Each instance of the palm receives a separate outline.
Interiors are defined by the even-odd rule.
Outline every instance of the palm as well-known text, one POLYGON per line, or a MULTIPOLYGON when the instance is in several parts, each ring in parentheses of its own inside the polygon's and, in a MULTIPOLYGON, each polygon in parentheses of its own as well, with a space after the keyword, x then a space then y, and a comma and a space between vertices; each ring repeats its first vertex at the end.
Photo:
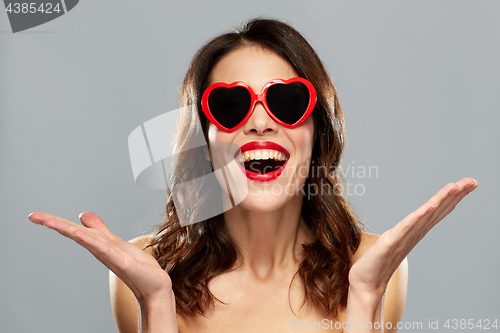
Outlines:
POLYGON ((167 273, 160 267, 155 258, 145 251, 132 244, 121 239, 109 231, 102 220, 97 215, 88 212, 81 215, 82 226, 67 220, 45 213, 36 212, 30 215, 30 220, 36 223, 44 225, 75 241, 84 247, 113 272, 127 285, 138 299, 143 299, 155 294, 165 292, 169 293, 171 289, 171 282, 167 273))
POLYGON ((349 275, 350 287, 361 291, 378 292, 384 292, 388 282, 392 275, 404 259, 430 229, 450 213, 462 198, 476 187, 477 183, 471 178, 465 178, 456 183, 449 184, 442 189, 425 204, 405 218, 394 227, 380 236, 374 245, 367 249, 351 268, 349 275))

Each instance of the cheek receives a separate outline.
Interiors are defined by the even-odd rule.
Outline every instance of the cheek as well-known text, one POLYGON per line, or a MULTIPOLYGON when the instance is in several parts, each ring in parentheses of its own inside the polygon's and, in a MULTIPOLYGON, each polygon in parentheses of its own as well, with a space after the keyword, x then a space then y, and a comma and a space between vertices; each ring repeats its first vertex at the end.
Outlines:
POLYGON ((208 128, 208 135, 209 143, 212 142, 227 142, 229 143, 234 141, 237 131, 230 133, 223 131, 219 129, 214 125, 210 124, 208 128))
POLYGON ((219 129, 214 125, 210 125, 208 129, 208 143, 212 158, 212 162, 216 164, 213 166, 215 170, 232 162, 237 151, 240 147, 233 143, 235 137, 235 133, 228 133, 223 131, 219 129))
POLYGON ((295 137, 300 141, 300 151, 304 153, 301 154, 303 159, 311 159, 312 152, 315 136, 314 127, 314 123, 312 117, 308 117, 310 118, 302 124, 305 125, 300 127, 301 133, 295 137))
POLYGON ((314 143, 314 126, 311 118, 311 122, 306 123, 302 135, 298 136, 300 139, 301 145, 300 150, 301 148, 301 161, 299 162, 301 165, 300 169, 305 170, 301 174, 306 178, 310 171, 311 165, 313 145, 314 143))

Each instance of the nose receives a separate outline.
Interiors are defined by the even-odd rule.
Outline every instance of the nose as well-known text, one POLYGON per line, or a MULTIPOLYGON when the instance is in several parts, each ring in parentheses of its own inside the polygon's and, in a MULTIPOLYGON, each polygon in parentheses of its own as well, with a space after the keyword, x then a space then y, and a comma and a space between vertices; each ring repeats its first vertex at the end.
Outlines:
POLYGON ((251 115, 247 122, 244 124, 243 129, 246 134, 253 134, 262 135, 277 132, 279 124, 276 123, 269 115, 261 102, 257 102, 251 115))

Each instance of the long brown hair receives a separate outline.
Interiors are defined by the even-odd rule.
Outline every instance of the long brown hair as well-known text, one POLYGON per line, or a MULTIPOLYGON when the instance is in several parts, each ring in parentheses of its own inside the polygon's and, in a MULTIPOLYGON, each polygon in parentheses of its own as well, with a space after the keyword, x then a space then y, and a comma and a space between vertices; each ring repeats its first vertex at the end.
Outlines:
MULTIPOLYGON (((302 215, 312 233, 314 242, 302 245, 305 259, 300 264, 295 277, 299 276, 305 289, 304 304, 308 303, 326 315, 334 318, 338 318, 339 308, 347 306, 348 278, 352 256, 360 244, 361 225, 354 214, 342 190, 343 180, 341 172, 335 172, 341 161, 345 135, 343 115, 335 89, 321 61, 310 45, 294 28, 280 21, 269 19, 253 19, 242 25, 236 31, 216 37, 200 49, 193 58, 184 80, 180 97, 180 106, 191 106, 192 112, 187 112, 178 124, 177 133, 177 151, 182 152, 190 137, 195 134, 194 117, 200 117, 206 139, 208 121, 201 108, 201 96, 206 87, 212 70, 221 57, 238 48, 250 44, 256 44, 275 52, 289 61, 299 75, 309 80, 317 90, 317 105, 313 113, 315 137, 311 162, 312 168, 304 188, 316 188, 315 194, 303 200, 302 215)), ((223 224, 223 216, 219 215, 195 224, 181 227, 172 198, 169 192, 164 223, 157 229, 150 243, 155 257, 160 264, 170 275, 176 300, 177 312, 183 315, 204 315, 206 310, 213 307, 216 299, 207 286, 211 279, 231 269, 239 255, 237 249, 223 224)), ((192 152, 179 154, 170 177, 170 187, 181 182, 189 168, 201 156, 192 152)), ((209 206, 215 195, 200 190, 192 209, 209 206)))

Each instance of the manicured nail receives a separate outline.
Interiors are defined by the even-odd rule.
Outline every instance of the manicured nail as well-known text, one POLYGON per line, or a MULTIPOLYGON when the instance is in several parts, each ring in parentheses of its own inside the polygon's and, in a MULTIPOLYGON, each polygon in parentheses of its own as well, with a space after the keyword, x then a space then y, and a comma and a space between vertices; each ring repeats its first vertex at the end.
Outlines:
MULTIPOLYGON (((36 219, 31 221, 34 223, 37 224, 44 226, 44 225, 43 221, 36 219)), ((31 216, 36 212, 33 212, 29 214, 29 218, 30 220, 31 216)))
POLYGON ((434 203, 433 205, 428 208, 427 213, 428 213, 434 210, 437 206, 438 205, 434 203))
POLYGON ((83 212, 79 214, 79 219, 81 219, 82 215, 86 212, 83 212))
POLYGON ((466 189, 467 193, 469 193, 475 189, 478 185, 479 183, 476 181, 473 182, 475 183, 467 185, 465 188, 465 191, 466 189))

